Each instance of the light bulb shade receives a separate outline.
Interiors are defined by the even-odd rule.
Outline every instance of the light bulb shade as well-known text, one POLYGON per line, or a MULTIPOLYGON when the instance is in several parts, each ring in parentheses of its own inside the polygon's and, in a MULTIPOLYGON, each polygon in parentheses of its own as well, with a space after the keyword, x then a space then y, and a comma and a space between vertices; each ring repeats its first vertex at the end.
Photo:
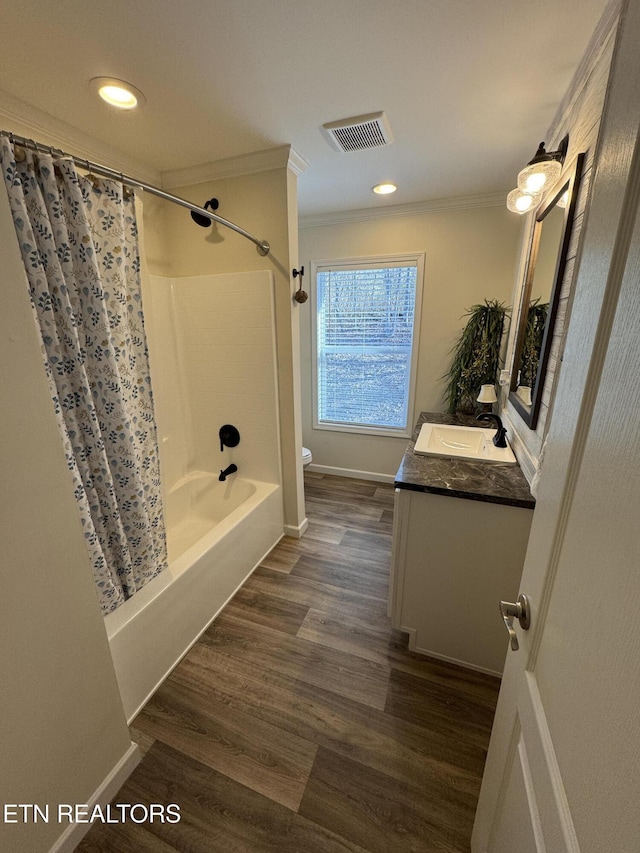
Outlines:
POLYGON ((507 197, 507 208, 512 212, 519 214, 524 214, 533 208, 536 204, 538 200, 538 196, 534 194, 524 192, 517 188, 509 193, 507 197))
POLYGON ((562 208, 566 208, 568 203, 569 197, 569 193, 568 188, 558 199, 556 203, 557 207, 562 208))
POLYGON ((530 406, 532 405, 532 390, 530 386, 519 385, 516 392, 519 397, 521 398, 525 405, 530 406))
POLYGON ((534 194, 542 191, 553 183, 560 175, 562 170, 562 166, 560 162, 556 160, 547 160, 528 165, 518 174, 518 187, 522 192, 534 194))
POLYGON ((494 385, 492 384, 482 384, 480 392, 477 398, 477 402, 484 403, 492 403, 497 402, 497 398, 494 385))

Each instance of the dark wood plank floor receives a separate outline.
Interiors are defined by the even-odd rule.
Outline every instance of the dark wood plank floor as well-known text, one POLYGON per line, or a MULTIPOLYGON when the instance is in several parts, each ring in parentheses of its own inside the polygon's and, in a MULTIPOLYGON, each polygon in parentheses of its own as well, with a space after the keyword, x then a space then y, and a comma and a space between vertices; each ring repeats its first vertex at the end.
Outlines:
POLYGON ((392 486, 306 473, 308 531, 301 540, 283 539, 138 715, 131 732, 146 754, 114 803, 178 803, 182 816, 178 824, 159 823, 95 825, 78 849, 114 853, 134 851, 234 851, 286 853, 441 851, 467 853, 498 688, 498 680, 408 652, 405 635, 393 631, 386 616, 393 503, 392 486))

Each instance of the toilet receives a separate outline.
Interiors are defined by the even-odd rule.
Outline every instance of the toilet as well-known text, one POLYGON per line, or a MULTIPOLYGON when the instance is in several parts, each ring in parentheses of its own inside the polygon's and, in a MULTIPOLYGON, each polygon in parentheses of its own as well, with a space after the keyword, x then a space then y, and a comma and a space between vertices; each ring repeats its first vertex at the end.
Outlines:
POLYGON ((304 447, 302 449, 302 456, 303 468, 307 468, 312 461, 312 454, 310 450, 304 447))

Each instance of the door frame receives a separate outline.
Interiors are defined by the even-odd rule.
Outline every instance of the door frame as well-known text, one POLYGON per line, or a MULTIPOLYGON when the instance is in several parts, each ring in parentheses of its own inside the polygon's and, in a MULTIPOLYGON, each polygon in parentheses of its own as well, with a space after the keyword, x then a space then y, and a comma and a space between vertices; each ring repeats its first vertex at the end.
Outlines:
MULTIPOLYGON (((522 691, 526 681, 535 706, 535 669, 549 607, 553 597, 564 537, 589 433, 640 202, 640 71, 640 58, 637 47, 640 37, 640 0, 625 0, 622 5, 604 110, 595 156, 593 178, 578 255, 574 298, 545 457, 521 587, 531 602, 531 631, 525 632, 515 623, 521 650, 508 653, 472 838, 472 851, 479 853, 492 850, 492 840, 505 796, 507 776, 518 746, 517 705, 524 703, 522 691)), ((565 850, 578 849, 559 770, 549 735, 545 745, 556 804, 564 823, 565 850)), ((546 724, 542 707, 534 710, 544 741, 546 724)))

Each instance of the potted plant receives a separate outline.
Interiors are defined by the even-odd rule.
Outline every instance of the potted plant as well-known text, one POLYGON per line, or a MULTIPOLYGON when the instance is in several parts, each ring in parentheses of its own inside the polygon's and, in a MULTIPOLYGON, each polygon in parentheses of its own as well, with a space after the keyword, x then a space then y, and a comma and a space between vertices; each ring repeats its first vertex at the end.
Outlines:
POLYGON ((534 300, 529 304, 521 354, 519 385, 533 389, 535 384, 542 345, 549 307, 549 303, 539 304, 539 300, 534 300))
POLYGON ((476 409, 476 401, 482 384, 496 384, 500 362, 500 355, 504 325, 507 310, 503 303, 493 300, 485 300, 484 303, 472 306, 465 315, 469 318, 458 342, 453 351, 454 355, 451 367, 446 376, 448 382, 446 387, 445 396, 449 413, 474 413, 476 409))

